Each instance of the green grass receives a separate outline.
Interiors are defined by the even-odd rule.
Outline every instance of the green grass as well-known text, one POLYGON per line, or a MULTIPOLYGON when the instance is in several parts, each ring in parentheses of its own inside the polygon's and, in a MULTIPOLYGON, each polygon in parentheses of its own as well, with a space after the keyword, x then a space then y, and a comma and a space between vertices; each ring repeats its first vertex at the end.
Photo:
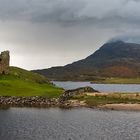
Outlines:
POLYGON ((10 74, 8 75, 0 75, 0 96, 42 96, 51 97, 49 98, 55 97, 55 98, 60 96, 61 93, 62 95, 63 89, 57 87, 49 83, 47 79, 44 77, 40 75, 36 74, 33 73, 25 70, 13 67, 11 68, 10 69, 10 74))
POLYGON ((111 104, 115 104, 124 103, 126 104, 129 103, 127 104, 132 103, 140 103, 140 100, 139 99, 135 99, 121 98, 110 97, 106 97, 102 96, 104 97, 98 96, 99 97, 94 96, 96 97, 87 97, 85 98, 86 102, 89 106, 95 106, 100 105, 111 104))
POLYGON ((113 77, 111 78, 102 78, 98 80, 92 81, 92 83, 97 83, 110 84, 140 84, 140 78, 119 78, 115 77, 117 78, 113 77))

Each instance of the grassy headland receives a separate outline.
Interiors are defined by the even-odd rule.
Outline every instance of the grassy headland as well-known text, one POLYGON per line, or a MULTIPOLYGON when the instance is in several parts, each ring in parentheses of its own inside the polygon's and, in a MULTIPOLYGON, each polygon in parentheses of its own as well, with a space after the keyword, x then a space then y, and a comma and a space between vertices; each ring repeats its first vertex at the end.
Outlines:
POLYGON ((57 87, 49 83, 49 81, 45 77, 38 74, 33 73, 19 68, 14 67, 10 67, 10 73, 7 75, 0 75, 0 96, 38 96, 55 97, 59 97, 61 93, 62 95, 63 89, 57 87))

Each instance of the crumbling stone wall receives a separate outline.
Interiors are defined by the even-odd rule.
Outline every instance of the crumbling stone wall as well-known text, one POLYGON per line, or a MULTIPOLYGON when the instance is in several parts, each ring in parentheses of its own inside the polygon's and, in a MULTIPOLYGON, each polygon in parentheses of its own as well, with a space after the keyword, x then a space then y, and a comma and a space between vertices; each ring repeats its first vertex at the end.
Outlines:
POLYGON ((0 57, 0 74, 8 74, 9 72, 9 67, 10 59, 10 55, 9 51, 3 51, 5 52, 1 52, 0 57))

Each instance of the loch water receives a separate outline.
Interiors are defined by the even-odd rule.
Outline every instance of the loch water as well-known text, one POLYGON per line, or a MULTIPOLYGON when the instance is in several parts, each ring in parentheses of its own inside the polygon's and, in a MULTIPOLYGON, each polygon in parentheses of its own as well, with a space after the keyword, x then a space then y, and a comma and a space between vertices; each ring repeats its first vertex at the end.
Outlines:
POLYGON ((140 112, 118 111, 108 111, 98 110, 86 108, 64 109, 54 108, 47 109, 26 108, 10 108, 6 110, 0 110, 0 140, 140 140, 140 112))
MULTIPOLYGON (((36 108, 8 108, 6 109, 0 109, 0 140, 140 140, 140 112, 130 111, 119 111, 103 110, 99 110, 87 108, 59 109, 61 108, 46 108, 42 109, 36 108)), ((90 86, 97 90, 101 92, 140 92, 140 85, 114 84, 90 84, 90 82, 57 82, 59 81, 53 83, 62 88, 67 89, 73 89, 86 86, 90 86)))
POLYGON ((133 93, 140 92, 140 84, 92 84, 89 82, 79 82, 63 81, 65 82, 59 81, 53 81, 53 83, 59 87, 61 87, 67 90, 72 89, 78 88, 81 87, 89 86, 101 92, 128 92, 132 93, 133 91, 133 93))

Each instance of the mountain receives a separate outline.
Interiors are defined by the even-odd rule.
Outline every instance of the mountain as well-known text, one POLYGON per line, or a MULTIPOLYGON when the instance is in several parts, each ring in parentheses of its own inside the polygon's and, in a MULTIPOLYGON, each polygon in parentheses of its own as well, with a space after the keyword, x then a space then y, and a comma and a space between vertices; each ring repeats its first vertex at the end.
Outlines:
POLYGON ((91 55, 84 59, 65 66, 59 67, 53 67, 48 69, 38 70, 34 70, 36 71, 33 71, 46 76, 50 79, 55 80, 93 80, 104 77, 132 77, 140 77, 140 44, 131 43, 127 43, 122 41, 117 41, 113 42, 110 42, 105 44, 95 52, 91 55))

